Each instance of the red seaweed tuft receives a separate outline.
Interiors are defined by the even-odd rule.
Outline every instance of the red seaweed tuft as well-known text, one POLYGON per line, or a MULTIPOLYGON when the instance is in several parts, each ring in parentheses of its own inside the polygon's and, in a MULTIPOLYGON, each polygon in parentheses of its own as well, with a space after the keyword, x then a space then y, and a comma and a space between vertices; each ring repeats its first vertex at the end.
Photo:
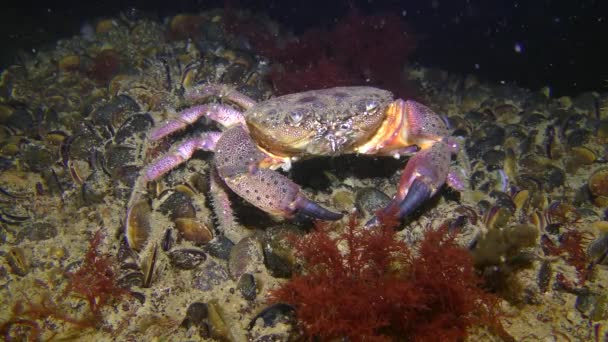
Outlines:
POLYGON ((311 29, 295 39, 283 40, 282 36, 272 35, 269 29, 244 18, 228 17, 226 27, 227 31, 246 36, 261 54, 271 59, 275 66, 270 74, 270 78, 278 94, 285 94, 308 90, 350 85, 366 85, 375 86, 393 91, 398 97, 411 98, 413 91, 404 86, 402 69, 408 56, 415 48, 415 40, 409 29, 398 15, 389 14, 365 16, 353 10, 347 17, 337 22, 331 30, 311 29))
POLYGON ((454 242, 454 236, 448 233, 446 228, 428 232, 415 254, 403 241, 398 239, 395 230, 386 228, 369 230, 359 228, 355 220, 351 220, 338 235, 325 227, 319 227, 304 238, 292 239, 296 254, 304 263, 304 269, 279 288, 271 292, 269 301, 289 303, 296 308, 296 316, 308 338, 319 338, 323 340, 346 337, 352 340, 390 340, 394 336, 414 340, 437 341, 459 340, 467 335, 467 328, 479 324, 487 326, 502 334, 498 309, 499 299, 481 289, 481 279, 476 275, 471 256, 454 242))
POLYGON ((82 265, 76 272, 67 274, 70 281, 65 291, 66 294, 69 293, 84 297, 88 302, 90 311, 94 318, 101 317, 100 309, 113 301, 128 294, 128 290, 118 286, 116 274, 113 267, 115 263, 113 259, 109 256, 99 252, 98 248, 103 236, 100 229, 90 242, 82 265))

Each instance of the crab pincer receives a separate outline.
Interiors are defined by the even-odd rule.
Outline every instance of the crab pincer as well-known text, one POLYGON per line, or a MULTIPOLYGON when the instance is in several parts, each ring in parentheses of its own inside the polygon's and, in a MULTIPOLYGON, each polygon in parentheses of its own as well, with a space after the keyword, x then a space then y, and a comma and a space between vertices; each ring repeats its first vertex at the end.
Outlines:
MULTIPOLYGON (((448 176, 451 152, 449 146, 445 143, 439 142, 434 144, 429 148, 421 151, 411 157, 402 174, 399 186, 395 195, 387 207, 381 210, 379 216, 400 220, 411 214, 430 198, 435 195, 445 182, 448 176)), ((378 225, 379 223, 378 215, 367 222, 366 227, 372 227, 378 225)))

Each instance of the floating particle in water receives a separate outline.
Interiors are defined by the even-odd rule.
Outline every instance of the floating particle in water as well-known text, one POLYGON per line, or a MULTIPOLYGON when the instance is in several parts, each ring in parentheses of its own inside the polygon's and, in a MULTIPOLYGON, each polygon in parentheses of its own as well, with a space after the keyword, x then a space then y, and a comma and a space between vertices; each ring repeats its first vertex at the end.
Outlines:
POLYGON ((524 49, 523 44, 519 42, 516 42, 514 45, 514 51, 517 53, 522 53, 524 49))

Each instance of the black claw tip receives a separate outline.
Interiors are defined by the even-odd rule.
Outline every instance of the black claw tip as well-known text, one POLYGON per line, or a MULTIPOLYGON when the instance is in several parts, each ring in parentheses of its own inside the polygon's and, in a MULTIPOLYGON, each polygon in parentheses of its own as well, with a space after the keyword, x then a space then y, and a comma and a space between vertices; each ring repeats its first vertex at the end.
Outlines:
POLYGON ((418 179, 417 179, 412 182, 409 188, 406 196, 403 200, 399 205, 399 209, 396 214, 396 218, 401 219, 409 215, 413 212, 423 203, 430 197, 432 192, 429 186, 425 183, 418 179))
POLYGON ((297 210, 300 213, 313 218, 330 221, 335 221, 341 219, 343 216, 343 214, 333 212, 322 207, 318 204, 303 197, 300 197, 298 200, 297 210))

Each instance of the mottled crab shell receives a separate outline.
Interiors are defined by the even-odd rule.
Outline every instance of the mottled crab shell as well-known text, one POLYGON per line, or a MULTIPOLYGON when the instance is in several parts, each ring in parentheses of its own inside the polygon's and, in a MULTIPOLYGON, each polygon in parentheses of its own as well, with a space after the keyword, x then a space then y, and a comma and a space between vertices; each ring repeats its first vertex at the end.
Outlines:
POLYGON ((309 91, 281 96, 257 104, 245 112, 247 124, 255 141, 262 147, 273 153, 290 156, 303 154, 312 155, 335 155, 353 152, 355 147, 370 138, 381 125, 385 117, 385 109, 393 100, 393 95, 388 91, 370 87, 340 87, 309 91))

